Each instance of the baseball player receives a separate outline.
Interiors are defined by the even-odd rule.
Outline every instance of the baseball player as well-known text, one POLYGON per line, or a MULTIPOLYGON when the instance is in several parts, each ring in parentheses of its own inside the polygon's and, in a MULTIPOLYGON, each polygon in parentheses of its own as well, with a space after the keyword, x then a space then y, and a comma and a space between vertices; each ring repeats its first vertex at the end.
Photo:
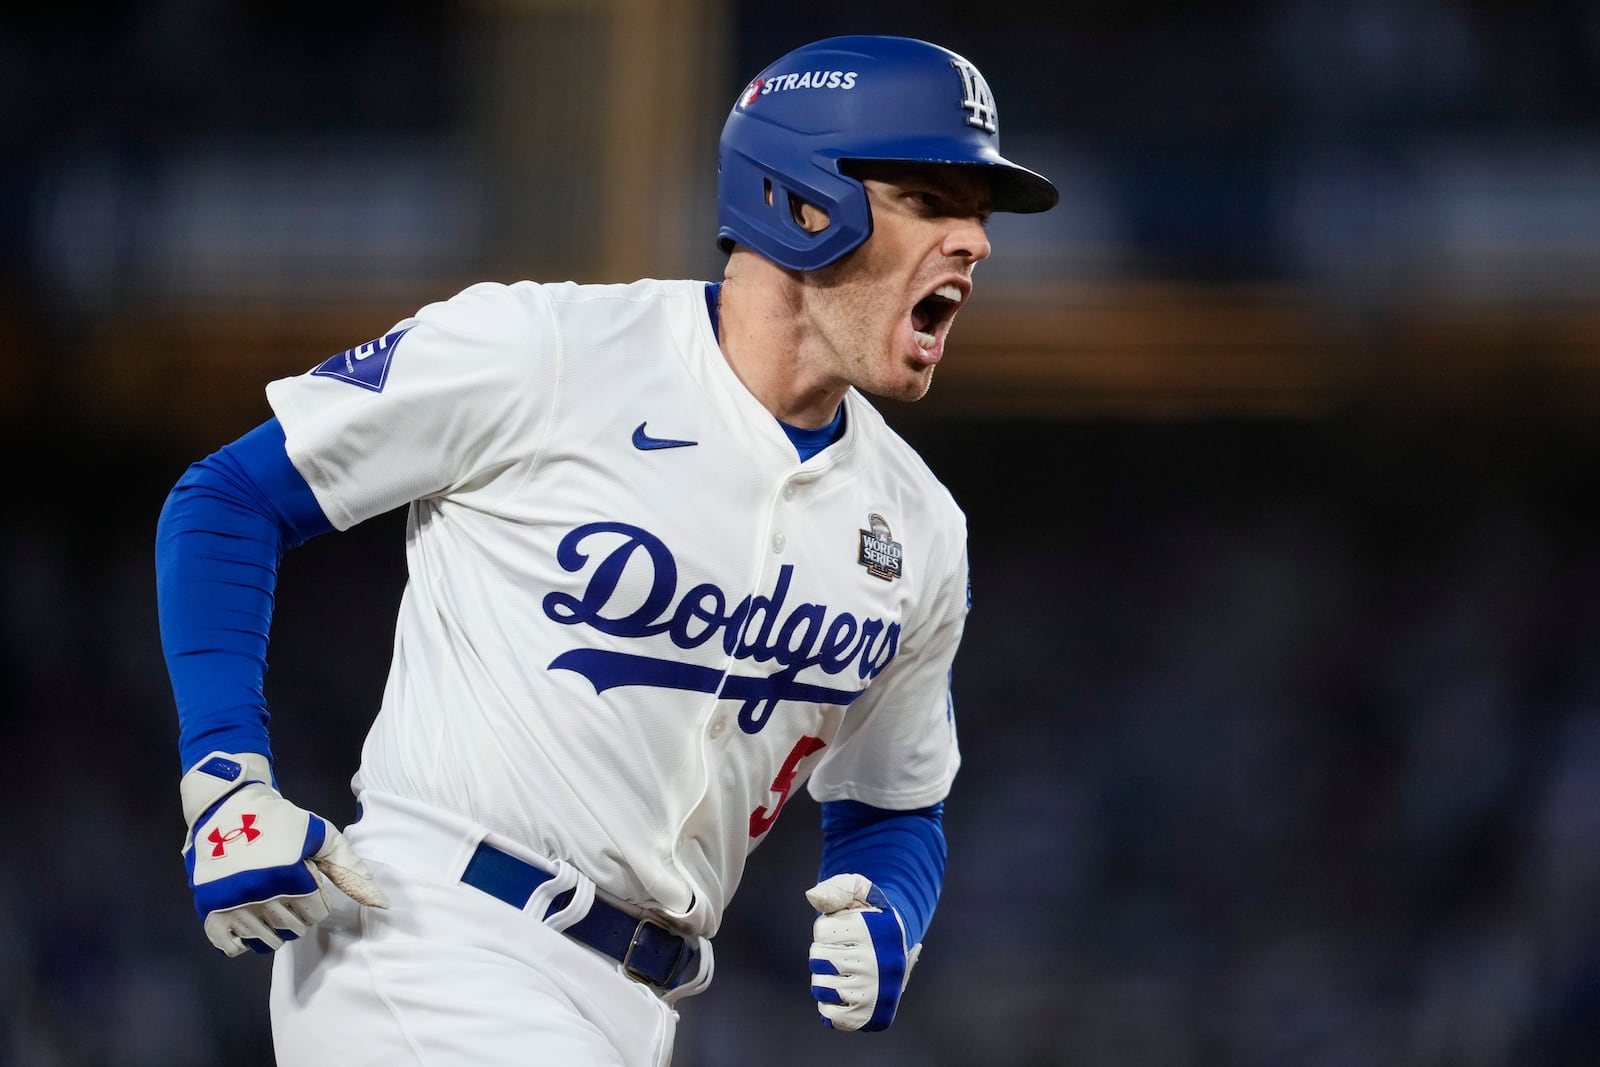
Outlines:
POLYGON ((983 224, 992 211, 1042 212, 1058 198, 1050 182, 999 155, 996 102, 976 67, 943 47, 900 37, 844 37, 809 44, 777 60, 739 94, 719 142, 719 243, 729 257, 722 281, 476 285, 266 391, 276 417, 190 468, 169 495, 156 536, 161 631, 179 715, 186 867, 204 932, 223 953, 275 952, 270 1003, 276 1054, 282 1064, 663 1065, 670 1060, 679 1001, 710 983, 713 937, 750 855, 803 783, 821 805, 823 840, 809 968, 817 1011, 836 1030, 880 1030, 891 1023, 939 896, 946 857, 940 814, 959 761, 948 680, 968 607, 964 517, 948 493, 865 397, 922 397, 989 244, 983 224), (360 815, 343 832, 276 789, 262 687, 277 562, 288 547, 406 505, 408 571, 387 685, 352 782, 360 815))

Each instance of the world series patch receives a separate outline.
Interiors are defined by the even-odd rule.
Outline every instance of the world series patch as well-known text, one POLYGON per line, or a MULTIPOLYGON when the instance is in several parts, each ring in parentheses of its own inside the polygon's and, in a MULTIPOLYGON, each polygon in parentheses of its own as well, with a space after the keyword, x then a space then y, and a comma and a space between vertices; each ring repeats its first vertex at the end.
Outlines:
POLYGON ((903 546, 894 540, 887 521, 879 514, 869 513, 869 529, 859 530, 860 540, 858 562, 873 576, 889 582, 901 576, 903 546))

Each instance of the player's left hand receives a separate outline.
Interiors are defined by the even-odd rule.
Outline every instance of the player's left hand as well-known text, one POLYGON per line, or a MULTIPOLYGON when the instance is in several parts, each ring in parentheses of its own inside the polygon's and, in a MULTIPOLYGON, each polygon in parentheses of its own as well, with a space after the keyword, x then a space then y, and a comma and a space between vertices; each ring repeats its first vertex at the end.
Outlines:
POLYGON ((805 893, 820 914, 814 922, 811 952, 812 992, 824 1022, 837 1030, 883 1031, 892 1022, 902 993, 922 946, 907 946, 903 922, 881 890, 860 874, 839 874, 825 880, 805 893))
POLYGON ((212 944, 232 958, 248 949, 263 953, 274 951, 329 915, 330 909, 323 887, 324 878, 361 904, 386 909, 390 902, 369 869, 330 822, 289 802, 273 787, 270 767, 264 755, 214 753, 186 773, 180 787, 186 816, 190 824, 183 854, 199 917, 212 944))

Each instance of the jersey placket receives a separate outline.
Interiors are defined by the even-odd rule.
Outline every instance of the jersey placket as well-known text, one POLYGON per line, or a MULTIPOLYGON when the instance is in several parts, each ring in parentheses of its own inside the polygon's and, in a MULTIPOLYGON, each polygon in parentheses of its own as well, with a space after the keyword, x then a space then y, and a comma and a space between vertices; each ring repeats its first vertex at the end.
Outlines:
MULTIPOLYGON (((718 819, 716 799, 710 788, 721 759, 739 734, 747 732, 737 723, 742 711, 725 707, 731 698, 715 693, 695 722, 697 737, 697 763, 700 774, 693 803, 689 804, 673 835, 672 865, 682 875, 687 876, 680 857, 696 830, 702 828, 708 833, 715 833, 718 819)), ((785 516, 803 504, 803 486, 815 480, 820 474, 790 464, 785 469, 771 471, 778 478, 768 497, 764 521, 754 538, 753 573, 746 591, 752 605, 763 590, 774 588, 788 549, 785 516)), ((724 680, 753 663, 738 658, 737 651, 749 641, 755 611, 747 611, 723 667, 724 680)), ((742 824, 749 812, 725 812, 722 817, 742 824)), ((770 770, 747 768, 745 773, 770 776, 770 770)), ((744 852, 738 852, 738 860, 742 863, 744 852)))

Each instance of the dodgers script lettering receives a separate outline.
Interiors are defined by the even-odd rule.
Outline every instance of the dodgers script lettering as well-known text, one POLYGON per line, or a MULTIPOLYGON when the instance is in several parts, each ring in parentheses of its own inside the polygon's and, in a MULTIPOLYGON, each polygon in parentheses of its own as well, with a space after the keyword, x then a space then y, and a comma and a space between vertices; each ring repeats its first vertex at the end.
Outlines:
POLYGON ((812 603, 786 604, 794 573, 793 565, 782 565, 770 590, 743 597, 736 604, 720 586, 703 582, 678 595, 678 561, 664 542, 649 531, 625 523, 599 522, 576 527, 558 544, 557 561, 565 571, 587 575, 582 593, 552 592, 541 603, 546 616, 559 624, 588 627, 616 638, 643 639, 666 635, 675 647, 690 651, 718 638, 723 652, 737 662, 776 663, 779 669, 767 675, 741 675, 716 667, 601 649, 575 649, 555 657, 549 668, 572 670, 586 677, 599 693, 616 686, 647 685, 711 693, 744 702, 738 719, 745 733, 758 733, 781 700, 847 705, 861 694, 865 683, 882 672, 897 654, 901 624, 830 610, 827 605, 812 603), (643 598, 630 593, 627 604, 618 604, 623 575, 630 567, 637 568, 629 588, 638 587, 637 567, 649 578, 643 598), (828 676, 861 682, 849 689, 800 681, 801 673, 816 668, 828 676))

